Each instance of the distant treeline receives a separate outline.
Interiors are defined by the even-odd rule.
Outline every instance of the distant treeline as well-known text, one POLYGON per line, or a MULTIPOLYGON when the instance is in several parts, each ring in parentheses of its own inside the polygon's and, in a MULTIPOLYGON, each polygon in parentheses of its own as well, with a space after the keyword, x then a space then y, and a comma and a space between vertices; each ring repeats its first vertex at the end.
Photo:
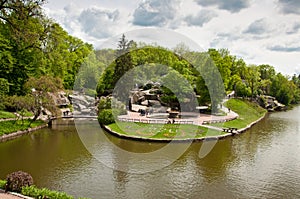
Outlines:
MULTIPOLYGON (((233 55, 226 49, 210 49, 206 52, 196 52, 190 51, 188 47, 181 43, 171 50, 157 46, 153 46, 145 44, 138 44, 132 41, 129 42, 123 35, 118 44, 118 49, 114 51, 116 58, 105 70, 100 78, 97 88, 98 95, 106 95, 112 92, 118 80, 128 71, 142 65, 149 65, 150 69, 142 68, 134 78, 135 83, 141 85, 146 83, 147 77, 151 76, 153 81, 161 81, 174 78, 174 74, 165 75, 163 70, 160 70, 159 64, 173 68, 177 72, 188 81, 193 88, 196 94, 200 96, 200 104, 208 104, 212 103, 216 105, 222 100, 225 94, 221 90, 230 91, 235 91, 237 97, 247 97, 254 98, 258 95, 269 95, 277 98, 278 101, 286 105, 298 103, 300 99, 300 75, 296 75, 289 77, 275 71, 274 67, 266 64, 258 65, 247 65, 244 60, 233 55), (223 83, 222 85, 217 85, 217 80, 218 72, 221 76, 223 83), (214 92, 214 99, 211 98, 212 92, 214 92), (215 91, 209 91, 211 87, 215 91), (215 71, 216 67, 219 71, 215 71), (155 73, 156 79, 153 77, 155 73)), ((179 86, 174 90, 178 89, 184 96, 184 90, 188 90, 184 85, 179 82, 174 83, 179 86)), ((107 51, 97 51, 97 55, 107 54, 107 51)), ((114 50, 110 50, 111 56, 114 50)))
MULTIPOLYGON (((200 96, 200 104, 207 104, 211 103, 217 105, 224 96, 224 92, 218 92, 222 90, 235 91, 238 96, 245 97, 254 97, 260 94, 270 95, 275 97, 282 103, 287 105, 299 102, 300 98, 300 76, 288 77, 276 72, 273 66, 267 65, 247 65, 244 60, 233 55, 226 49, 210 49, 206 52, 191 52, 184 44, 180 44, 174 49, 167 49, 127 40, 124 35, 116 45, 116 49, 95 50, 92 45, 85 43, 81 40, 69 35, 61 26, 45 16, 42 6, 45 2, 44 0, 11 0, 9 1, 1 1, 0 6, 0 96, 24 96, 32 91, 25 86, 29 78, 33 81, 43 77, 55 78, 60 81, 65 89, 84 88, 91 94, 104 95, 110 94, 121 77, 129 70, 141 65, 153 66, 152 70, 144 71, 135 79, 137 84, 143 84, 148 75, 157 73, 159 77, 167 78, 171 81, 176 72, 185 78, 195 93, 200 96), (222 76, 223 85, 216 85, 215 76, 217 71, 208 66, 214 64, 222 76), (168 75, 161 71, 157 64, 168 66, 175 70, 168 75), (210 87, 218 89, 213 93, 221 93, 211 98, 210 87), (212 77, 204 79, 203 75, 212 77)), ((188 98, 190 88, 183 83, 175 82, 183 87, 175 88, 182 94, 181 99, 188 98)), ((171 95, 169 101, 173 99, 171 95)))

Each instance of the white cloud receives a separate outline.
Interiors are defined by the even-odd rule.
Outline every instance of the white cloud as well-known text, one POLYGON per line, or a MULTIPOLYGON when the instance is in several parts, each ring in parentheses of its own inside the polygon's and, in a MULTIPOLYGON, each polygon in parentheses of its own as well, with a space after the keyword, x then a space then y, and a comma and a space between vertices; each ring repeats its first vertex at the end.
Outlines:
POLYGON ((248 8, 250 5, 250 1, 248 0, 212 0, 195 0, 198 4, 205 7, 208 6, 216 6, 220 9, 226 10, 233 13, 238 12, 243 9, 248 8))
POLYGON ((46 13, 57 21, 72 35, 80 38, 87 42, 95 43, 99 41, 96 40, 102 40, 110 37, 113 35, 117 34, 123 30, 124 26, 127 26, 126 22, 127 18, 123 16, 118 9, 110 9, 104 8, 97 6, 92 6, 80 8, 77 4, 71 3, 60 9, 51 10, 46 8, 46 13))
POLYGON ((100 39, 109 37, 114 34, 115 30, 115 25, 118 24, 119 19, 119 15, 120 15, 118 10, 112 10, 114 11, 100 9, 100 8, 95 7, 93 8, 89 8, 82 11, 78 18, 78 20, 82 28, 83 32, 93 37, 98 38, 100 39))
POLYGON ((300 46, 295 46, 279 45, 275 45, 273 46, 269 46, 268 49, 272 51, 285 52, 300 52, 300 46))
POLYGON ((203 25, 211 20, 215 17, 217 17, 217 15, 214 11, 208 10, 201 10, 195 15, 189 15, 184 18, 184 19, 188 26, 198 26, 202 27, 203 25))
POLYGON ((256 20, 250 24, 244 32, 245 33, 256 35, 260 35, 271 32, 269 25, 266 20, 267 19, 259 19, 257 20, 256 20))
POLYGON ((139 4, 138 8, 136 8, 133 14, 133 23, 134 25, 145 26, 155 26, 162 27, 167 26, 170 22, 171 21, 175 20, 176 16, 176 12, 177 14, 180 2, 179 0, 146 0, 139 4))
POLYGON ((282 13, 287 14, 296 14, 300 15, 300 1, 298 0, 278 0, 278 4, 280 8, 282 13))
MULTIPOLYGON (((117 0, 89 0, 85 1, 73 0, 52 0, 48 3, 52 4, 47 9, 47 14, 58 22, 72 35, 80 38, 97 46, 103 41, 111 37, 137 29, 153 27, 176 31, 190 38, 205 49, 210 48, 228 48, 233 55, 241 56, 248 63, 260 64, 269 63, 282 72, 290 73, 294 71, 292 67, 298 65, 300 53, 299 49, 300 44, 295 42, 299 41, 300 31, 300 24, 294 14, 300 14, 300 0, 294 0, 183 0, 133 0, 129 1, 117 0)), ((162 40, 169 39, 165 36, 162 40)), ((154 32, 149 32, 150 36, 154 32)))
POLYGON ((237 42, 239 40, 243 38, 239 32, 239 30, 238 29, 234 29, 230 32, 226 32, 218 33, 215 37, 210 43, 210 45, 212 48, 216 48, 220 47, 221 44, 222 46, 222 48, 229 48, 231 47, 233 42, 237 42))
POLYGON ((300 22, 299 24, 298 22, 294 24, 292 28, 285 32, 288 34, 295 34, 299 32, 300 28, 300 22))

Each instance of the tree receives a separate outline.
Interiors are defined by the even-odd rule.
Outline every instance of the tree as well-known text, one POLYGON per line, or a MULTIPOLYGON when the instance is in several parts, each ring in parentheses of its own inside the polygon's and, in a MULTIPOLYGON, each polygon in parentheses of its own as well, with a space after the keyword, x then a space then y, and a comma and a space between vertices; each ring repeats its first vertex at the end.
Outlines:
POLYGON ((174 53, 180 56, 183 56, 189 52, 190 52, 190 48, 184 43, 182 42, 178 44, 177 44, 173 50, 174 53))
POLYGON ((189 60, 197 69, 200 73, 197 80, 196 87, 197 94, 201 95, 200 96, 200 103, 204 103, 207 104, 211 103, 211 107, 212 113, 217 113, 218 111, 218 104, 220 104, 225 94, 225 90, 223 80, 221 75, 213 60, 211 58, 210 60, 210 55, 204 53, 204 54, 199 53, 192 59, 194 60, 189 60))
POLYGON ((258 70, 258 67, 254 65, 251 65, 247 67, 245 77, 247 84, 249 87, 251 91, 251 97, 253 98, 256 93, 257 95, 257 91, 259 84, 260 78, 260 74, 258 70))
POLYGON ((131 60, 131 55, 129 52, 132 46, 134 46, 134 42, 132 40, 130 41, 127 40, 124 33, 118 43, 118 47, 116 53, 116 63, 114 71, 114 84, 128 71, 133 68, 132 59, 131 60))
POLYGON ((39 16, 42 14, 41 10, 41 6, 47 1, 45 0, 1 0, 0 5, 0 19, 5 22, 9 23, 9 24, 14 26, 14 28, 18 28, 10 19, 10 15, 13 13, 17 15, 19 19, 25 20, 28 16, 30 17, 35 16, 39 16))
POLYGON ((58 114, 59 111, 57 107, 51 94, 51 93, 55 93, 63 88, 62 81, 58 78, 56 78, 48 76, 43 76, 39 78, 36 78, 32 77, 26 82, 25 87, 25 89, 29 90, 32 92, 28 94, 34 101, 29 109, 34 113, 34 117, 32 121, 36 121, 44 109, 48 110, 49 111, 54 115, 58 114))
POLYGON ((261 79, 264 80, 268 79, 270 80, 276 75, 276 71, 275 71, 274 67, 269 65, 263 64, 264 65, 259 65, 258 67, 258 71, 259 69, 261 79))
POLYGON ((231 72, 230 70, 232 66, 233 60, 232 60, 233 58, 229 55, 229 51, 226 49, 221 49, 218 51, 214 49, 209 49, 208 52, 215 65, 218 69, 222 77, 224 84, 225 89, 228 89, 228 86, 230 78, 231 72))
POLYGON ((0 78, 0 97, 5 95, 8 94, 9 90, 9 84, 7 80, 3 78, 0 78))

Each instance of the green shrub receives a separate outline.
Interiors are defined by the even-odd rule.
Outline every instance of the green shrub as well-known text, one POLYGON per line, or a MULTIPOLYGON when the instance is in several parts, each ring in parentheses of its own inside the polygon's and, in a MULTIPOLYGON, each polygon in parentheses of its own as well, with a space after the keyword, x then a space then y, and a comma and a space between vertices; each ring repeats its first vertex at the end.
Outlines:
POLYGON ((40 198, 58 199, 73 199, 73 197, 66 194, 67 193, 54 191, 44 188, 40 189, 33 185, 31 186, 23 187, 22 190, 21 194, 31 197, 39 199, 40 198))
POLYGON ((111 109, 111 98, 107 97, 101 97, 99 102, 98 107, 99 112, 100 112, 105 109, 111 109))
POLYGON ((7 182, 6 180, 0 180, 0 189, 5 189, 5 186, 7 182))
POLYGON ((7 179, 7 183, 5 189, 7 191, 19 192, 20 193, 22 189, 22 187, 29 186, 31 186, 33 183, 33 179, 31 175, 25 172, 21 171, 16 171, 18 172, 14 172, 8 175, 6 181, 7 179))
POLYGON ((101 124, 107 125, 111 124, 115 122, 112 111, 112 109, 105 109, 101 111, 98 116, 98 122, 101 124))

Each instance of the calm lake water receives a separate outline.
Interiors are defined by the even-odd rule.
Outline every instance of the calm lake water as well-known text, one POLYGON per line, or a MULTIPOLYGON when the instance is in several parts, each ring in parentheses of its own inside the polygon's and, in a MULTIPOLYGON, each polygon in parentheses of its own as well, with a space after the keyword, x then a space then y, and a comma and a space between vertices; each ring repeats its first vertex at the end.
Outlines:
MULTIPOLYGON (((8 173, 18 170, 27 171, 32 175, 37 186, 63 191, 76 197, 103 198, 300 198, 300 107, 296 107, 292 111, 271 114, 244 134, 218 141, 210 153, 205 158, 199 159, 199 151, 204 143, 193 143, 188 148, 174 163, 168 162, 169 154, 162 154, 157 159, 147 160, 147 153, 158 151, 165 147, 165 144, 140 142, 119 139, 101 131, 98 126, 88 122, 78 122, 77 128, 82 132, 78 134, 72 121, 57 121, 51 129, 46 128, 25 136, 0 144, 0 178, 4 179, 8 173), (112 145, 112 143, 126 150, 144 155, 145 159, 124 158, 112 145), (165 164, 169 166, 152 171, 158 164, 165 164), (137 174, 135 169, 144 169, 151 172, 137 174), (109 165, 118 168, 122 171, 112 169, 109 165)), ((170 145, 174 153, 186 144, 175 143, 170 145)))

